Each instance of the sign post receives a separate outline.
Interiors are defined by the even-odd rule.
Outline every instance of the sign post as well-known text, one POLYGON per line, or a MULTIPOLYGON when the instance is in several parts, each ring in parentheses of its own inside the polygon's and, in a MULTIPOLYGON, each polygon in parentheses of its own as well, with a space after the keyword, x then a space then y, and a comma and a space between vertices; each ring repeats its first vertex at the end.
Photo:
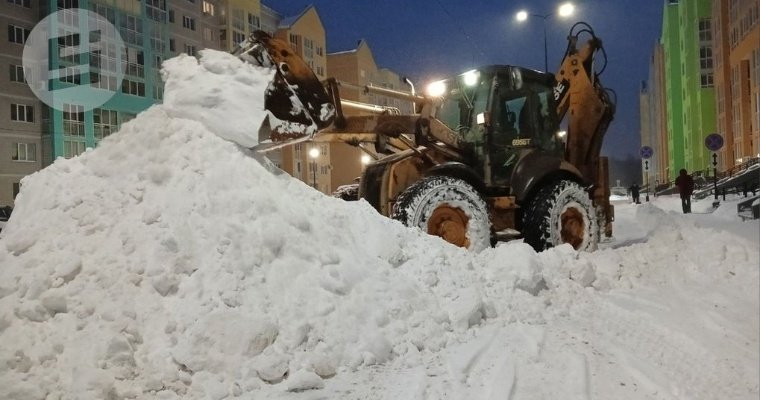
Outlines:
POLYGON ((649 175, 648 171, 649 163, 649 158, 651 158, 654 152, 650 146, 642 146, 640 149, 640 155, 645 161, 645 182, 646 190, 645 201, 649 203, 649 175))
POLYGON ((722 148, 724 143, 723 137, 719 134, 715 133, 711 133, 705 137, 705 145, 707 149, 713 152, 712 154, 713 162, 712 161, 713 169, 713 180, 714 198, 713 207, 717 208, 719 204, 717 188, 717 154, 716 152, 722 148))

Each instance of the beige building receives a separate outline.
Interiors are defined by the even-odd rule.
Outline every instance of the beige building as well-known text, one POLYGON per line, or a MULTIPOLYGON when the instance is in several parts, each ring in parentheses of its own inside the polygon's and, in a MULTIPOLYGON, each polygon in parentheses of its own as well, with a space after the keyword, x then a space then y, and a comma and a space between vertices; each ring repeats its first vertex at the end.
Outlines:
POLYGON ((14 0, 0 2, 0 25, 7 34, 0 39, 0 207, 8 205, 13 206, 15 197, 19 192, 21 178, 41 169, 41 142, 43 105, 31 91, 25 82, 22 64, 22 55, 25 42, 40 16, 39 1, 14 0))
MULTIPOLYGON (((315 7, 309 6, 296 16, 286 17, 280 20, 274 33, 274 37, 289 43, 291 47, 309 66, 315 73, 320 80, 326 79, 326 37, 324 27, 315 7)), ((268 156, 275 164, 296 178, 303 181, 324 193, 331 193, 334 186, 331 177, 331 170, 332 159, 329 144, 320 144, 304 143, 286 147, 280 151, 271 152, 268 156), (313 147, 318 150, 318 157, 310 157, 310 151, 313 147)), ((272 14, 267 12, 267 23, 271 24, 272 14)))
POLYGON ((650 147, 654 149, 654 153, 649 160, 649 170, 646 172, 646 167, 642 164, 642 182, 649 180, 650 186, 667 183, 669 175, 668 141, 666 115, 667 103, 665 99, 665 85, 664 52, 663 47, 660 43, 656 43, 649 64, 649 76, 647 81, 643 82, 640 94, 641 140, 641 145, 650 147))
MULTIPOLYGON (((371 85, 398 90, 410 90, 398 74, 388 69, 378 67, 368 43, 360 39, 356 48, 346 51, 331 53, 327 55, 327 68, 330 75, 338 80, 362 86, 367 86, 371 85)), ((350 183, 361 174, 363 152, 355 147, 338 143, 330 144, 330 150, 333 155, 332 160, 333 172, 332 176, 334 183, 333 190, 340 185, 350 183)), ((408 114, 412 112, 412 103, 397 99, 363 92, 355 89, 341 88, 340 95, 344 99, 397 108, 403 113, 408 114)), ((348 115, 357 114, 355 110, 348 109, 343 110, 348 115)))
POLYGON ((760 0, 714 0, 712 4, 712 19, 715 25, 713 41, 715 68, 716 106, 717 116, 716 122, 719 134, 723 135, 725 141, 723 149, 719 153, 719 170, 725 170, 749 158, 760 156, 760 0))

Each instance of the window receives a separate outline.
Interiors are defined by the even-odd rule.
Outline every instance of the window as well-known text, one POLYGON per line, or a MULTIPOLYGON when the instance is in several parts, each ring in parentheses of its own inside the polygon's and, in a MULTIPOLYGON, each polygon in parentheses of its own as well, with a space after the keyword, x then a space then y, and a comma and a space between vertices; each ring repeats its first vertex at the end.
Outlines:
POLYGON ((57 3, 58 9, 68 9, 79 8, 79 0, 58 0, 57 3))
POLYGON ((90 82, 92 87, 108 90, 114 92, 118 90, 117 81, 116 77, 111 75, 99 74, 91 72, 90 75, 90 82))
POLYGON ((93 117, 94 137, 99 140, 110 135, 118 129, 118 116, 116 110, 108 110, 97 108, 93 110, 93 117))
POLYGON ((71 158, 78 155, 82 154, 85 150, 85 143, 81 141, 68 140, 64 140, 64 149, 63 154, 65 158, 71 158))
POLYGON ((158 22, 165 22, 166 18, 166 0, 146 0, 146 13, 148 17, 158 22))
POLYGON ((123 48, 122 60, 122 64, 124 68, 124 74, 137 77, 144 77, 144 55, 143 51, 133 48, 128 48, 123 48))
POLYGON ((214 16, 215 14, 214 5, 208 1, 204 0, 202 5, 202 9, 203 13, 210 16, 214 16))
POLYGON ((79 85, 81 82, 81 73, 79 69, 80 68, 64 67, 61 72, 59 77, 59 81, 79 85))
POLYGON ((704 19, 700 19, 698 26, 699 26, 699 42, 708 42, 712 40, 711 27, 711 19, 707 18, 702 18, 704 19))
POLYGON ((245 34, 241 32, 234 30, 233 31, 232 40, 233 44, 238 44, 244 41, 245 39, 245 34))
POLYGON ((183 28, 189 29, 193 31, 195 31, 195 20, 192 18, 187 16, 183 16, 183 28))
POLYGON ((101 4, 90 3, 91 10, 106 19, 112 24, 116 24, 115 10, 112 8, 105 5, 101 4))
POLYGON ((253 32, 256 30, 260 29, 261 24, 260 23, 260 18, 257 16, 253 14, 249 13, 248 16, 248 22, 249 32, 253 32))
POLYGON ((23 66, 10 64, 10 81, 13 82, 21 82, 21 83, 25 82, 25 79, 23 66))
POLYGON ((169 40, 169 50, 172 52, 174 52, 176 47, 175 44, 175 39, 171 38, 169 40))
POLYGON ((322 56, 323 54, 323 48, 321 46, 317 46, 316 49, 316 53, 318 56, 322 56))
POLYGON ((155 100, 159 100, 163 99, 163 95, 164 91, 163 87, 158 85, 153 85, 152 92, 152 96, 155 100))
POLYGON ((204 40, 209 41, 214 41, 215 39, 214 31, 211 28, 205 27, 204 26, 203 35, 204 40))
POLYGON ((11 112, 11 120, 21 122, 34 122, 34 107, 30 105, 18 104, 10 104, 11 112))
POLYGON ((174 10, 169 10, 168 13, 168 20, 170 23, 174 23, 175 19, 174 12, 174 10))
POLYGON ((26 7, 27 8, 31 8, 31 0, 8 0, 8 3, 14 4, 20 6, 26 7))
POLYGON ((712 49, 707 46, 702 46, 700 49, 700 68, 704 70, 705 69, 712 69, 713 67, 712 49))
POLYGON ((32 143, 15 143, 13 150, 12 160, 17 161, 26 161, 28 162, 37 160, 36 155, 36 144, 32 143))
POLYGON ((132 44, 138 45, 142 45, 142 21, 138 18, 134 16, 128 15, 123 15, 121 19, 121 24, 120 31, 123 41, 132 44))
POLYGON ((195 56, 197 55, 196 46, 192 45, 189 45, 185 44, 185 53, 191 56, 195 56))
POLYGON ((701 87, 712 87, 714 83, 713 79, 713 73, 702 73, 701 76, 701 87))
POLYGON ((64 104, 63 115, 63 127, 64 135, 83 137, 85 132, 84 125, 84 109, 82 105, 68 104, 64 104))
POLYGON ((24 44, 28 38, 30 34, 30 30, 25 28, 20 27, 13 25, 8 25, 8 38, 9 42, 13 43, 24 44))
POLYGON ((307 38, 304 38, 304 46, 303 53, 304 57, 309 58, 313 58, 313 53, 314 43, 311 39, 307 38))
POLYGON ((122 79, 122 93, 132 95, 145 97, 145 85, 143 82, 139 82, 126 79, 122 79))

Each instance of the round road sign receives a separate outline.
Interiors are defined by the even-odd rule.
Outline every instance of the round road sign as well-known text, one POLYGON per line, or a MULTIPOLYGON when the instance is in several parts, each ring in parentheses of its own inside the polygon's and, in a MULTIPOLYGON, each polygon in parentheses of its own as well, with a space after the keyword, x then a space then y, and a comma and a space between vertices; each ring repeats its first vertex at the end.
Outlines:
POLYGON ((720 134, 714 133, 705 136, 705 145, 707 149, 714 152, 719 150, 723 147, 724 141, 723 137, 720 134))
POLYGON ((640 148, 640 154, 641 158, 646 159, 647 159, 651 158, 654 152, 652 148, 649 146, 644 146, 640 148))

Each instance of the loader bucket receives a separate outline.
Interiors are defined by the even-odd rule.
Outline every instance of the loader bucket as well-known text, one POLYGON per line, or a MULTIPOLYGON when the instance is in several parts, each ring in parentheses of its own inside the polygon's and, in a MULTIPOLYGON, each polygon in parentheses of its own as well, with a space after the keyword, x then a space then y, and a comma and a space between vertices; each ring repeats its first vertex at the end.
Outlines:
POLYGON ((300 56, 296 54, 286 42, 272 37, 262 31, 255 31, 250 37, 235 48, 232 53, 245 61, 275 69, 275 76, 265 92, 265 107, 270 113, 271 140, 275 143, 314 137, 317 131, 330 125, 335 117, 335 108, 319 79, 300 56))

